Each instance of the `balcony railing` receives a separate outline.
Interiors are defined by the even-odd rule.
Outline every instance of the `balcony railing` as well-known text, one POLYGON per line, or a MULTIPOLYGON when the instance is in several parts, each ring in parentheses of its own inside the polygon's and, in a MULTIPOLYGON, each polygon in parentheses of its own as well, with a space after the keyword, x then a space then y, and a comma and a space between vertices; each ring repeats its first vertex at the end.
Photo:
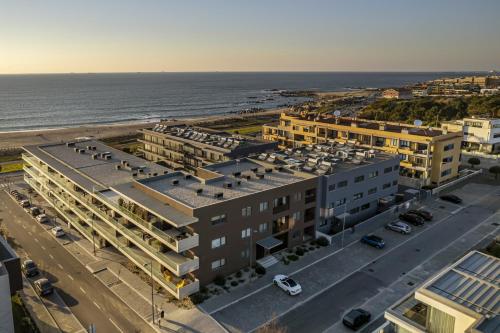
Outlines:
POLYGON ((277 214, 285 211, 289 209, 290 206, 289 203, 285 203, 287 204, 284 204, 277 206, 273 208, 273 214, 277 214))

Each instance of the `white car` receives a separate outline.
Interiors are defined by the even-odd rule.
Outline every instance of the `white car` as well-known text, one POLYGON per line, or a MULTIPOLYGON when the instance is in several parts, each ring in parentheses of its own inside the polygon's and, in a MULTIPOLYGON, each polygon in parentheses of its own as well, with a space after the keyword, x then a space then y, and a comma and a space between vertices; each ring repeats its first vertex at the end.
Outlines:
POLYGON ((45 214, 40 214, 35 217, 35 219, 40 223, 44 223, 49 221, 49 217, 45 214))
POLYGON ((282 289, 290 295, 295 295, 300 294, 302 290, 300 284, 295 281, 291 278, 285 275, 276 275, 273 280, 273 283, 282 289))
POLYGON ((65 233, 64 231, 61 227, 57 226, 53 228, 52 227, 51 231, 54 235, 56 237, 61 237, 65 235, 65 233))
POLYGON ((388 230, 390 230, 398 232, 403 234, 407 234, 411 233, 411 228, 408 224, 398 221, 394 221, 396 222, 391 222, 386 225, 385 228, 388 230))

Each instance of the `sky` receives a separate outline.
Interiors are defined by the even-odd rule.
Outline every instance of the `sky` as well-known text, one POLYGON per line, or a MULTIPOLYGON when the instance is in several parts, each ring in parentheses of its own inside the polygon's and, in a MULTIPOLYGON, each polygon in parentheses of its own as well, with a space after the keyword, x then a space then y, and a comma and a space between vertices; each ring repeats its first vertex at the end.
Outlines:
POLYGON ((0 74, 26 73, 204 71, 474 71, 500 69, 500 0, 245 0, 42 0, 0 0, 0 74))

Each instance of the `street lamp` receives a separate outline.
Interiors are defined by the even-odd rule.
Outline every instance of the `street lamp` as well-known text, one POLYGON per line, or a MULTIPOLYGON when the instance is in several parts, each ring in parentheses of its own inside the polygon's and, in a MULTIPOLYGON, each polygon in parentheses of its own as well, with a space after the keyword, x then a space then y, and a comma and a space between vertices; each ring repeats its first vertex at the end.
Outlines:
MULTIPOLYGON (((153 325, 155 322, 154 303, 154 288, 153 271, 152 260, 150 260, 150 264, 149 262, 150 268, 151 286, 151 306, 153 325)), ((148 263, 144 264, 144 268, 145 267, 149 264, 147 264, 148 263)))
POLYGON ((347 200, 344 205, 343 223, 342 230, 341 244, 341 248, 344 248, 344 242, 345 226, 346 222, 347 208, 347 200))
POLYGON ((252 267, 253 251, 252 252, 253 246, 253 233, 257 233, 258 231, 252 228, 251 229, 249 241, 249 260, 250 268, 252 267))

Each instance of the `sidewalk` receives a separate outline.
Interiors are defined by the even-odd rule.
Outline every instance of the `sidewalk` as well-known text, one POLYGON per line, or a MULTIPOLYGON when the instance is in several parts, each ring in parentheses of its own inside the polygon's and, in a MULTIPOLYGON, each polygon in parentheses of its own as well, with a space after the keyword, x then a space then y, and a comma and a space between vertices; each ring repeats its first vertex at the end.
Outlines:
MULTIPOLYGON (((130 271, 124 266, 128 261, 125 257, 112 248, 96 249, 96 256, 93 255, 93 244, 74 229, 69 229, 67 224, 58 219, 54 223, 63 227, 69 240, 57 240, 70 252, 72 256, 84 266, 102 283, 106 286, 138 315, 142 318, 157 332, 200 332, 215 333, 226 332, 213 318, 196 307, 189 309, 181 309, 169 302, 167 297, 154 291, 155 324, 152 320, 151 287, 138 276, 130 271), (163 310, 165 314, 164 318, 160 320, 160 326, 158 326, 159 313, 163 310)), ((40 196, 33 196, 33 202, 42 207, 52 216, 57 216, 50 206, 44 202, 40 196)))

